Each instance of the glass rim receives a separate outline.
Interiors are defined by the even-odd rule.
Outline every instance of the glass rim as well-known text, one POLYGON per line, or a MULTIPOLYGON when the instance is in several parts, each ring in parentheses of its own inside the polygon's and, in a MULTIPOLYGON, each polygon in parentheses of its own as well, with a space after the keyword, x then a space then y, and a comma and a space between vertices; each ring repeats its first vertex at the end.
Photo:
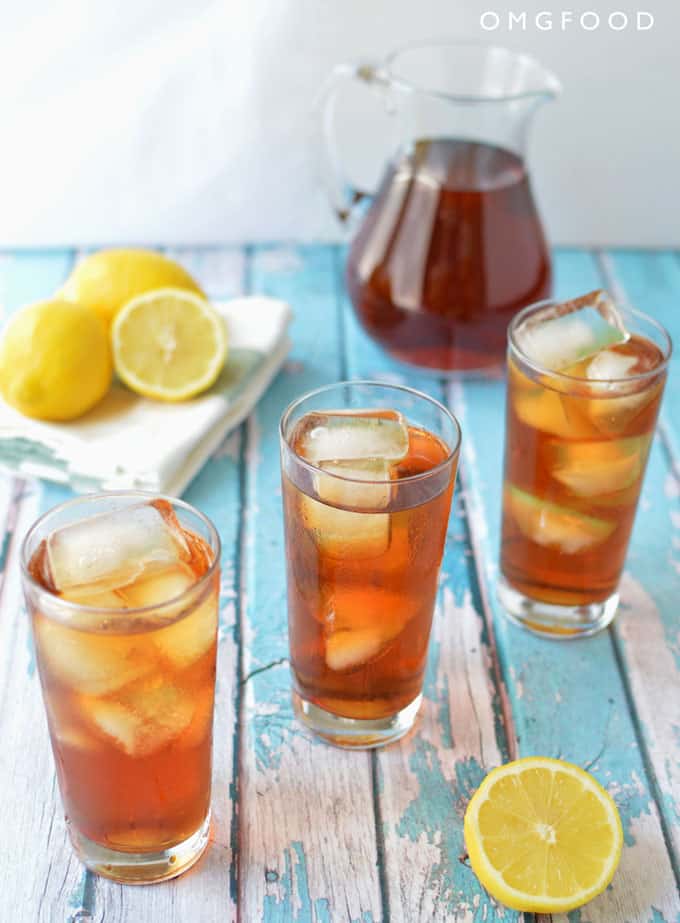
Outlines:
POLYGON ((460 38, 452 36, 442 38, 418 39, 402 44, 385 56, 384 64, 390 83, 397 88, 453 102, 468 104, 478 103, 482 104, 503 103, 535 98, 556 97, 562 92, 561 82, 533 56, 524 52, 515 51, 511 48, 481 39, 460 38), (395 61, 401 55, 409 51, 439 47, 459 48, 464 47, 475 48, 489 52, 501 52, 519 61, 524 61, 539 68, 545 72, 547 79, 546 88, 498 95, 461 93, 455 93, 424 87, 395 73, 395 61))
POLYGON ((304 393, 289 403, 282 413, 279 424, 279 432, 280 440, 303 467, 314 474, 320 473, 340 482, 363 485, 408 484, 426 480, 438 474, 453 462, 460 449, 462 434, 460 424, 456 417, 446 406, 436 399, 414 388, 408 386, 368 379, 345 380, 319 387, 304 393), (365 480, 348 477, 330 472, 314 464, 294 450, 288 441, 284 430, 290 416, 299 405, 308 399, 344 386, 367 386, 402 392, 426 401, 436 408, 453 423, 455 435, 455 444, 451 447, 444 443, 449 450, 445 459, 427 471, 394 480, 388 478, 365 480))
POLYGON ((672 339, 665 327, 653 317, 626 304, 617 304, 617 308, 624 313, 648 323, 660 333, 665 344, 662 362, 654 368, 636 374, 621 378, 592 379, 579 376, 569 375, 562 371, 553 370, 543 366, 525 354, 516 340, 515 334, 520 324, 531 314, 549 306, 559 304, 555 299, 549 298, 526 306, 513 317, 508 327, 507 337, 509 347, 520 359, 536 373, 568 383, 587 383, 595 386, 605 384, 630 385, 653 378, 663 372, 668 366, 673 350, 672 339))
POLYGON ((29 528, 22 541, 20 551, 20 566, 23 580, 42 594, 46 594, 59 607, 63 607, 65 611, 97 615, 103 614, 120 613, 126 617, 161 612, 167 607, 177 607, 178 603, 196 593, 197 588, 208 582, 220 565, 221 553, 221 539, 215 526, 207 516, 191 504, 179 498, 151 491, 134 489, 107 491, 80 495, 60 503, 41 514, 29 528), (214 557, 206 572, 197 580, 179 594, 160 603, 149 605, 117 609, 87 605, 66 599, 50 591, 32 576, 28 568, 29 561, 27 553, 29 541, 50 516, 63 510, 93 501, 99 501, 117 497, 121 499, 125 497, 160 500, 164 500, 197 516, 207 527, 210 538, 214 545, 214 557))

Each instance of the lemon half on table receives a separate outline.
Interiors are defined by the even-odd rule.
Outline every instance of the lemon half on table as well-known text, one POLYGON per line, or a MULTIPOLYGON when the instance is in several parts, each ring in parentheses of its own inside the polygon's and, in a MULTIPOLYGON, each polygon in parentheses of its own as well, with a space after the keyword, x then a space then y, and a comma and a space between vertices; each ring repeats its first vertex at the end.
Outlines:
POLYGON ((166 288, 147 293, 131 300, 116 315, 111 330, 111 339, 116 373, 129 388, 145 397, 172 402, 186 400, 206 390, 216 381, 225 363, 227 352, 227 335, 224 320, 205 298, 180 289, 166 288))
POLYGON ((612 798, 589 773, 569 763, 544 757, 530 757, 506 764, 489 773, 471 799, 465 814, 464 835, 472 869, 483 886, 494 898, 512 909, 542 913, 564 913, 581 906, 602 892, 611 881, 619 861, 623 843, 623 833, 619 814, 612 798))

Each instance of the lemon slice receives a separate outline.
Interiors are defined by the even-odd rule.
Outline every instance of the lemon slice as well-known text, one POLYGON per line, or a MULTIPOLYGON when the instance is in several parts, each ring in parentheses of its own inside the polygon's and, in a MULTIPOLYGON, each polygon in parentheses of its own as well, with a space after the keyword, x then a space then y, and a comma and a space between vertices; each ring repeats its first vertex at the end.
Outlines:
POLYGON ((615 529, 615 523, 590 516, 540 498, 510 484, 505 487, 505 497, 507 508, 512 515, 521 533, 535 543, 545 547, 557 548, 565 554, 575 554, 589 549, 606 540, 615 529))
POLYGON ((590 774, 576 766, 559 760, 541 757, 528 757, 502 766, 487 775, 469 803, 464 819, 464 834, 471 865, 480 882, 492 896, 512 909, 544 913, 565 913, 586 903, 604 890, 612 879, 621 855, 623 834, 620 818, 613 799, 590 774))
POLYGON ((214 383, 223 367, 227 353, 227 337, 223 319, 204 298, 180 289, 166 288, 147 293, 129 301, 116 316, 111 331, 114 362, 117 374, 128 387, 146 397, 167 401, 181 401, 199 394, 214 383))

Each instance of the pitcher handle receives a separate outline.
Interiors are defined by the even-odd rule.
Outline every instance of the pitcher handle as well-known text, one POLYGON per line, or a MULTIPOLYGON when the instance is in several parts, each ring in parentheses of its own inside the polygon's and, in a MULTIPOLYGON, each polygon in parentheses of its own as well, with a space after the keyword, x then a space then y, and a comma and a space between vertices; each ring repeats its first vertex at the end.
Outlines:
POLYGON ((318 160, 322 181, 333 209, 342 224, 347 224, 357 204, 367 197, 371 197, 373 193, 356 187, 347 179, 338 149, 335 119, 335 104, 340 87, 349 80, 355 80, 374 88, 383 90, 389 87, 390 81, 378 64, 371 62, 343 63, 335 68, 321 89, 315 106, 320 134, 320 139, 318 160))

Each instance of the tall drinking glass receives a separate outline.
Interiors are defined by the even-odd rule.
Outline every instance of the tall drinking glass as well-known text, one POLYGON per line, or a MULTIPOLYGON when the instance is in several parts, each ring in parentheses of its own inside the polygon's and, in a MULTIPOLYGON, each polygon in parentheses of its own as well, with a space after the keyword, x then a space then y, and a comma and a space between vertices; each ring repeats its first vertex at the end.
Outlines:
POLYGON ((33 630, 41 683, 59 784, 72 843, 80 859, 93 871, 122 882, 145 883, 178 876, 197 860, 208 843, 210 811, 212 732, 218 610, 220 541, 211 521, 186 503, 139 492, 118 492, 77 498, 52 509, 34 524, 24 540, 21 556, 24 590, 33 630))
MULTIPOLYGON (((619 584, 665 382, 672 344, 666 331, 653 318, 619 305, 618 313, 630 337, 626 341, 604 349, 559 373, 540 366, 521 348, 527 328, 536 331, 556 306, 544 301, 519 313, 509 326, 507 412, 499 598, 510 618, 533 631, 556 638, 572 638, 593 634, 608 625, 617 610, 619 584)), ((550 349, 563 347, 551 342, 550 349)))
POLYGON ((287 570, 290 645, 294 706, 299 719, 327 741, 346 747, 375 747, 395 740, 409 730, 419 709, 431 624, 457 466, 460 437, 459 424, 442 404, 412 389, 371 382, 347 382, 319 389, 298 399, 284 412, 280 427, 287 570))

